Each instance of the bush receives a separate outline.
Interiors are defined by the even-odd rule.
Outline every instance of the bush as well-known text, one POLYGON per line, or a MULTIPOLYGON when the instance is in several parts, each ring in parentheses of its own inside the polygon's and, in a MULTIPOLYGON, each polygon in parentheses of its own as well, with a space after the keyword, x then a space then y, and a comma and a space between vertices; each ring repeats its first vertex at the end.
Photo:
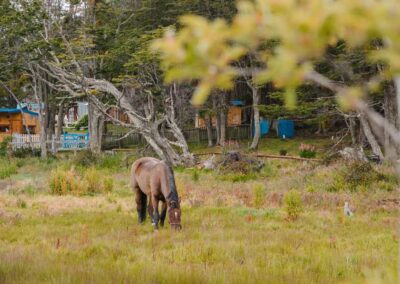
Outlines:
POLYGON ((90 168, 82 175, 81 175, 73 169, 67 171, 60 169, 58 169, 52 172, 49 183, 51 193, 59 195, 63 195, 70 194, 76 195, 91 194, 89 195, 96 194, 106 192, 111 192, 113 189, 113 182, 112 178, 105 177, 102 173, 94 168, 90 168))
POLYGON ((1 157, 5 157, 8 153, 9 146, 11 141, 12 141, 12 137, 10 136, 6 136, 4 137, 2 142, 0 142, 0 155, 1 157))
POLYGON ((113 179, 111 178, 105 178, 103 182, 103 191, 108 193, 113 191, 114 186, 113 181, 113 179))
POLYGON ((297 191, 293 190, 289 191, 290 192, 285 193, 284 197, 285 209, 289 220, 296 220, 299 216, 300 214, 303 210, 303 203, 300 195, 297 191))
POLYGON ((257 175, 254 173, 247 173, 249 174, 241 173, 227 173, 222 175, 221 176, 220 174, 219 179, 226 181, 237 182, 246 182, 244 181, 252 180, 257 178, 257 175))
POLYGON ((78 174, 73 168, 67 171, 61 169, 57 169, 51 173, 49 184, 50 188, 52 194, 62 195, 71 194, 78 195, 86 192, 87 187, 78 174))
POLYGON ((192 180, 196 182, 198 181, 200 176, 198 171, 196 170, 198 169, 195 169, 192 174, 192 180))
POLYGON ((398 179, 395 175, 388 173, 382 173, 377 171, 370 163, 357 161, 347 165, 341 169, 338 173, 334 175, 333 183, 328 187, 328 191, 337 192, 346 190, 355 191, 367 191, 371 189, 381 189, 387 191, 392 191, 398 183, 398 179))
POLYGON ((281 149, 280 151, 279 149, 279 154, 282 156, 286 156, 287 154, 287 150, 283 149, 281 149))
POLYGON ((266 193, 264 185, 259 183, 255 183, 257 184, 254 184, 252 190, 253 190, 254 206, 257 208, 261 208, 264 204, 266 193))
POLYGON ((13 149, 12 156, 18 158, 36 157, 40 157, 41 153, 41 150, 38 148, 18 148, 14 150, 13 149))
POLYGON ((97 164, 99 160, 99 156, 93 153, 92 151, 88 150, 82 150, 77 153, 73 159, 73 163, 78 166, 85 167, 89 167, 97 164))
POLYGON ((81 130, 79 129, 83 127, 87 128, 88 126, 88 116, 87 114, 85 115, 76 123, 75 128, 77 130, 81 130))
POLYGON ((0 179, 4 179, 9 177, 12 175, 17 173, 17 168, 16 164, 10 161, 4 162, 6 161, 2 161, 1 165, 0 166, 0 179))
POLYGON ((299 148, 299 156, 303 158, 313 158, 317 155, 316 154, 315 146, 307 144, 301 144, 299 148))
POLYGON ((22 199, 18 199, 17 202, 17 207, 23 209, 27 208, 27 203, 22 199))
POLYGON ((119 169, 121 166, 121 157, 117 155, 105 155, 101 157, 97 157, 99 167, 105 169, 119 169))
POLYGON ((88 193, 101 193, 103 188, 102 182, 102 178, 101 173, 94 168, 90 168, 85 172, 84 177, 84 182, 85 180, 87 186, 86 191, 88 193))
POLYGON ((354 162, 347 167, 343 173, 344 180, 349 186, 350 190, 354 191, 360 186, 368 187, 373 182, 382 178, 368 162, 354 162))

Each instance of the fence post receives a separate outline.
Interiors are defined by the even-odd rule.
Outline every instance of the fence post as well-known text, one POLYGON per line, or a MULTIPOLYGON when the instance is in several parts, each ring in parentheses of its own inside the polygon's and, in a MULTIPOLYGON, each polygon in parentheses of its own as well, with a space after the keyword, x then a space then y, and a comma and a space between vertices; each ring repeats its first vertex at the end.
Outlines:
POLYGON ((200 128, 197 128, 197 143, 199 144, 201 142, 200 135, 200 128))

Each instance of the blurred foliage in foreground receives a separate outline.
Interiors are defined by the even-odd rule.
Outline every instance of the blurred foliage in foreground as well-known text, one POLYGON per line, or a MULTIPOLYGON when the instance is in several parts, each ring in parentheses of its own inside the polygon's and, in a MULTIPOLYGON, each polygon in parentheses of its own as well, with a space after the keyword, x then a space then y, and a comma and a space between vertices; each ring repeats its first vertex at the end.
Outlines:
POLYGON ((199 16, 188 15, 181 18, 182 27, 177 33, 171 29, 166 32, 163 38, 155 42, 153 48, 162 54, 164 68, 167 70, 166 80, 199 80, 198 86, 192 101, 194 105, 203 104, 213 88, 227 89, 231 87, 234 78, 243 75, 246 70, 236 68, 233 64, 243 57, 250 54, 258 59, 261 64, 257 67, 255 80, 259 83, 273 82, 275 86, 284 88, 286 106, 293 107, 296 103, 296 88, 306 80, 324 55, 327 49, 344 41, 348 50, 359 49, 365 50, 368 60, 372 63, 380 63, 387 67, 365 87, 355 83, 346 90, 347 99, 340 101, 345 106, 351 107, 351 103, 361 97, 363 88, 367 87, 367 91, 374 91, 380 83, 395 76, 400 73, 400 2, 396 0, 340 0, 336 1, 314 0, 303 1, 287 0, 240 1, 237 6, 238 12, 231 22, 221 19, 211 21, 199 16))

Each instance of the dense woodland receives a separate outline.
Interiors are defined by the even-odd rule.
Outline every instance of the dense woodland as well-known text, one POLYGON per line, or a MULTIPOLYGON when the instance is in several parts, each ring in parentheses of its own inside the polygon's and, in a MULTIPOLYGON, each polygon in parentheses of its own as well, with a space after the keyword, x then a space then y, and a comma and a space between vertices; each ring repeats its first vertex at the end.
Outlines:
MULTIPOLYGON (((57 123, 56 117, 62 117, 67 106, 72 102, 84 99, 89 101, 89 126, 91 149, 95 152, 100 152, 105 118, 141 134, 158 156, 175 164, 192 164, 193 158, 181 130, 191 127, 196 109, 190 103, 202 73, 193 68, 192 80, 187 75, 181 76, 186 80, 164 80, 168 67, 161 63, 159 53, 152 48, 153 42, 172 28, 179 30, 182 25, 179 19, 184 14, 197 14, 211 20, 223 17, 229 24, 237 12, 234 1, 38 1, 10 1, 2 0, 0 8, 1 19, 0 56, 1 104, 6 107, 16 105, 18 101, 27 98, 41 103, 40 120, 41 125, 42 157, 47 155, 46 140, 53 135, 59 136, 62 131, 62 123, 57 123), (106 109, 112 106, 120 107, 129 117, 130 123, 122 122, 107 116, 106 109)), ((215 143, 224 145, 226 129, 226 112, 230 99, 241 99, 251 106, 251 121, 255 126, 255 133, 250 149, 256 149, 259 141, 259 117, 295 119, 312 134, 346 136, 354 146, 372 148, 373 153, 383 159, 390 135, 374 131, 368 117, 358 110, 343 110, 335 98, 335 91, 319 84, 304 82, 293 85, 296 103, 286 95, 287 90, 278 84, 256 82, 255 73, 246 71, 265 67, 265 63, 256 52, 249 52, 229 61, 230 65, 241 71, 233 80, 231 87, 227 89, 216 86, 200 109, 207 122, 207 128, 211 128, 210 118, 216 114, 218 139, 215 143)), ((368 105, 395 126, 399 125, 396 98, 396 90, 392 80, 380 77, 387 67, 383 62, 373 63, 368 57, 370 51, 384 45, 378 38, 365 45, 351 46, 344 40, 339 40, 329 46, 313 64, 319 73, 342 86, 364 85, 379 77, 380 88, 372 91, 367 100, 368 105)), ((280 42, 267 39, 260 50, 274 52, 280 42)), ((272 71, 286 79, 289 62, 277 62, 283 71, 272 71)), ((212 42, 213 34, 204 33, 204 42, 212 42)), ((196 64, 196 53, 191 60, 196 64)))

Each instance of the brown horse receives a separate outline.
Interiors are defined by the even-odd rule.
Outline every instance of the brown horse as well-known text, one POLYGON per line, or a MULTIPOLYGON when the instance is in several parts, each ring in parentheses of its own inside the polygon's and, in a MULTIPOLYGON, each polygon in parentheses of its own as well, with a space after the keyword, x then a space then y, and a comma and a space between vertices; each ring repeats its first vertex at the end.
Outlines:
POLYGON ((149 199, 148 210, 153 226, 158 230, 158 222, 163 227, 167 212, 168 210, 169 222, 171 227, 177 230, 181 230, 181 214, 179 198, 177 193, 173 171, 171 167, 166 162, 150 157, 145 157, 137 160, 133 163, 131 171, 131 182, 132 188, 135 194, 135 198, 137 206, 138 218, 140 223, 144 222, 146 218, 146 213, 147 199, 149 199), (159 211, 159 202, 162 201, 162 210, 160 215, 159 211))

